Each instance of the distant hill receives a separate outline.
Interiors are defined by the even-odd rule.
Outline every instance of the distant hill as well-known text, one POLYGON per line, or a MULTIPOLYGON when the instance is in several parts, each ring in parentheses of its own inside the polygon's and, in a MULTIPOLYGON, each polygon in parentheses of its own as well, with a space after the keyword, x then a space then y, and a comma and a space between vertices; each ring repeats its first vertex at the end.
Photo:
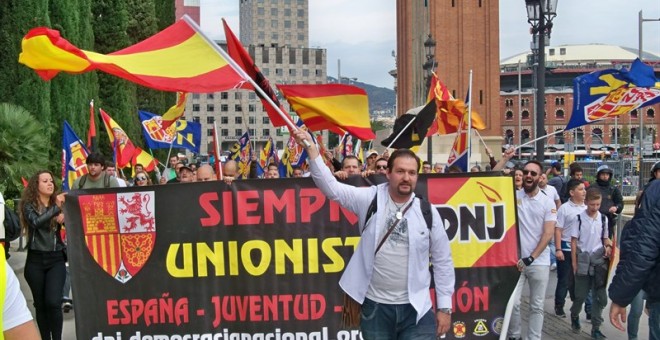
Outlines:
MULTIPOLYGON (((351 81, 350 83, 363 89, 366 91, 369 99, 370 112, 377 111, 388 111, 393 112, 394 107, 396 100, 396 96, 395 91, 387 88, 375 86, 357 81, 351 81)), ((328 83, 336 83, 338 78, 328 77, 328 83)))

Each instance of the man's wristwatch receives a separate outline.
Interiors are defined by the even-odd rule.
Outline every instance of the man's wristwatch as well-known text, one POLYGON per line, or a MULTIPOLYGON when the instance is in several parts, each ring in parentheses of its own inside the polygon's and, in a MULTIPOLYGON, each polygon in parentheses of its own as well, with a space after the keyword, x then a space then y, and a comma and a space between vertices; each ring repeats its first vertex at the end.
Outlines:
POLYGON ((437 311, 440 312, 444 313, 445 314, 451 315, 452 313, 452 309, 450 308, 438 308, 437 311))

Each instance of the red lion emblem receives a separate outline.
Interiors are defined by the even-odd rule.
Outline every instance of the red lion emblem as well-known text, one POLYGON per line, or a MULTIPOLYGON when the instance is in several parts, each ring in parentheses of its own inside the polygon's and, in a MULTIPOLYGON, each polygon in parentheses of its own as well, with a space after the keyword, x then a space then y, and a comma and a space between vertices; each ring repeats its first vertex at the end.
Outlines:
POLYGON ((125 218, 129 225, 122 228, 126 233, 140 226, 145 226, 145 230, 148 232, 154 232, 155 218, 149 210, 147 204, 150 199, 149 195, 142 195, 139 193, 134 193, 131 200, 120 196, 119 199, 120 203, 125 207, 120 209, 120 213, 125 214, 127 213, 133 216, 125 218), (143 203, 145 207, 145 213, 143 213, 143 203))

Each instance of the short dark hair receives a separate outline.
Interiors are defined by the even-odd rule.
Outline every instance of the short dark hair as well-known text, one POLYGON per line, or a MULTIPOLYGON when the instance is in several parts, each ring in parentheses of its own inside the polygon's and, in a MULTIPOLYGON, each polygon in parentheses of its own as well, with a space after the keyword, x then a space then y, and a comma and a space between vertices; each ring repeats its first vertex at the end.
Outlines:
POLYGON ((423 161, 422 164, 422 166, 428 165, 431 166, 431 163, 427 161, 423 161))
POLYGON ((377 159, 376 159, 375 163, 378 163, 380 161, 385 161, 385 162, 389 161, 385 158, 381 157, 377 159))
MULTIPOLYGON (((267 165, 267 170, 270 170, 272 166, 273 167, 277 170, 279 169, 279 168, 278 164, 277 164, 273 162, 272 162, 267 165)), ((297 168, 301 168, 299 167, 293 167, 293 171, 294 170, 297 168)))
POLYGON ((535 160, 530 160, 526 162, 524 166, 526 167, 529 164, 534 164, 538 166, 541 171, 543 171, 543 166, 539 161, 535 160))
POLYGON ((106 168, 111 167, 116 167, 114 162, 110 161, 111 160, 106 160, 104 165, 105 165, 106 168))
POLYGON ((421 168, 420 167, 421 162, 419 158, 415 153, 408 149, 396 149, 390 156, 388 160, 388 164, 387 165, 389 170, 393 169, 393 164, 396 158, 401 157, 409 157, 415 159, 417 164, 417 169, 421 168))
POLYGON ((358 167, 361 163, 358 157, 354 155, 348 155, 344 157, 342 161, 342 168, 343 168, 347 159, 354 159, 358 161, 358 167))
POLYGON ((567 183, 567 189, 570 193, 571 190, 575 190, 579 185, 584 183, 583 181, 576 179, 570 179, 567 183))
POLYGON ((105 160, 104 156, 100 153, 96 152, 91 152, 88 156, 86 160, 86 164, 99 164, 103 167, 105 167, 105 160))
POLYGON ((583 172, 583 168, 578 164, 576 163, 572 163, 570 166, 570 176, 574 176, 575 174, 579 172, 583 172))

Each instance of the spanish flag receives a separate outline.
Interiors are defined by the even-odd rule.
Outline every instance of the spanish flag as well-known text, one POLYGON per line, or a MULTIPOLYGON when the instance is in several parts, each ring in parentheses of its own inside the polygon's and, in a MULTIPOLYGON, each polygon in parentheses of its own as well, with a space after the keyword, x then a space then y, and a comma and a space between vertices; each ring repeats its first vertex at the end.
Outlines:
POLYGON ((59 31, 43 27, 35 28, 29 31, 22 41, 22 51, 19 56, 19 62, 35 70, 39 76, 45 80, 50 80, 61 71, 74 74, 82 73, 94 70, 100 70, 156 90, 206 93, 227 90, 235 87, 244 80, 204 35, 188 22, 189 18, 185 17, 164 30, 145 40, 121 50, 106 55, 79 49, 61 36, 59 31))
POLYGON ((152 156, 144 150, 138 147, 134 147, 134 154, 133 152, 131 164, 134 169, 137 164, 142 165, 144 169, 148 172, 154 171, 158 164, 157 160, 152 156))
POLYGON ((104 110, 100 109, 100 113, 116 158, 117 168, 124 168, 130 166, 132 158, 136 152, 136 148, 125 132, 104 110))
MULTIPOLYGON (((431 86, 427 99, 428 101, 435 100, 437 108, 436 116, 435 120, 427 132, 426 136, 450 134, 458 132, 463 117, 467 110, 465 102, 459 99, 455 99, 449 92, 445 84, 438 79, 437 75, 433 72, 431 86)), ((472 111, 472 128, 480 130, 485 129, 485 124, 480 116, 477 112, 472 111)))
POLYGON ((375 135, 371 128, 369 117, 368 97, 363 89, 352 85, 338 84, 294 85, 277 85, 278 89, 303 121, 309 130, 316 131, 328 129, 342 135, 347 132, 359 139, 366 140, 375 139, 375 135))
POLYGON ((161 123, 161 127, 164 132, 169 126, 175 123, 178 119, 184 115, 185 108, 187 97, 187 93, 183 92, 177 92, 177 100, 176 104, 168 109, 168 111, 163 114, 161 123))

